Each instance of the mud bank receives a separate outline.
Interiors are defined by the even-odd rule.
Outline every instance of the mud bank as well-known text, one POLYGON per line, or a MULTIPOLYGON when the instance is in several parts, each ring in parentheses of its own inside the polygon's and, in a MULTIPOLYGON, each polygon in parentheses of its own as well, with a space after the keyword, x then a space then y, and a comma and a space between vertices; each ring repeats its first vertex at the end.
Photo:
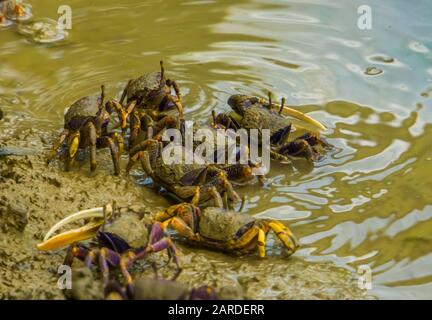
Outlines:
MULTIPOLYGON (((124 170, 119 177, 112 176, 112 167, 108 151, 98 151, 99 166, 94 174, 90 174, 86 154, 72 172, 63 172, 61 162, 57 160, 47 168, 44 159, 44 155, 56 133, 39 131, 32 129, 21 129, 19 125, 10 127, 3 120, 0 124, 0 148, 4 151, 0 159, 0 299, 64 299, 65 295, 57 286, 58 275, 57 270, 62 263, 66 250, 46 253, 38 252, 35 246, 41 241, 45 233, 56 221, 73 212, 83 209, 101 205, 114 200, 121 206, 134 205, 135 210, 146 212, 148 217, 169 204, 165 199, 155 193, 148 187, 139 186, 133 178, 125 176, 124 170)), ((307 262, 296 256, 284 257, 270 251, 270 255, 262 260, 254 255, 240 258, 178 244, 183 271, 178 280, 196 286, 207 284, 215 286, 227 297, 254 299, 365 299, 364 293, 357 288, 356 276, 345 270, 326 263, 313 263, 307 262)), ((102 293, 96 289, 92 291, 88 283, 83 285, 77 280, 73 291, 66 294, 78 298, 100 298, 102 293)), ((153 271, 145 264, 141 264, 132 270, 136 278, 143 273, 152 277, 153 271)), ((167 259, 165 254, 157 254, 151 258, 160 266, 167 259)), ((169 265, 161 269, 159 276, 169 276, 174 271, 169 265)), ((75 270, 82 268, 82 264, 78 261, 74 266, 75 270)), ((125 167, 125 158, 121 167, 125 167)))

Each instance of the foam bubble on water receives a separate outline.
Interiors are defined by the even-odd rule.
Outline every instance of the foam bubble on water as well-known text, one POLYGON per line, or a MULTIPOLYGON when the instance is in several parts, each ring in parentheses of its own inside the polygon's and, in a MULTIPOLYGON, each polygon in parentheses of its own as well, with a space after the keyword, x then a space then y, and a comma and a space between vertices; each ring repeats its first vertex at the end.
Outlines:
POLYGON ((420 53, 428 53, 429 51, 429 49, 423 44, 419 42, 415 41, 411 41, 408 46, 412 51, 420 53))

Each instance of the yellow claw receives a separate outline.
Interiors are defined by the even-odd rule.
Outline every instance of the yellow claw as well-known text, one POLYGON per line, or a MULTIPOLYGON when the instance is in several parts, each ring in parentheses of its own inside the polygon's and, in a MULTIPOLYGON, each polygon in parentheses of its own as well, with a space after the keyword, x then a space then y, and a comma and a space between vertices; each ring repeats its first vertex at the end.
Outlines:
MULTIPOLYGON (((281 114, 282 114, 286 116, 290 116, 307 123, 320 130, 324 131, 327 129, 322 123, 303 113, 295 109, 282 105, 272 104, 271 107, 276 110, 281 114)), ((267 103, 264 99, 260 99, 263 104, 267 104, 267 103)))
POLYGON ((266 254, 265 248, 266 242, 266 237, 265 232, 261 229, 259 229, 258 232, 258 248, 259 256, 262 258, 264 258, 266 254))
POLYGON ((283 242, 286 248, 287 248, 293 253, 295 252, 299 245, 297 238, 294 235, 289 228, 284 225, 280 222, 276 221, 273 221, 268 224, 272 230, 276 233, 277 237, 283 242))
POLYGON ((70 142, 69 152, 70 158, 74 158, 75 155, 78 149, 79 145, 79 137, 78 135, 73 138, 71 144, 70 142))
POLYGON ((327 129, 322 123, 303 113, 299 111, 292 108, 286 107, 284 106, 282 110, 282 114, 284 115, 291 116, 298 119, 306 122, 310 124, 318 129, 323 131, 327 129))

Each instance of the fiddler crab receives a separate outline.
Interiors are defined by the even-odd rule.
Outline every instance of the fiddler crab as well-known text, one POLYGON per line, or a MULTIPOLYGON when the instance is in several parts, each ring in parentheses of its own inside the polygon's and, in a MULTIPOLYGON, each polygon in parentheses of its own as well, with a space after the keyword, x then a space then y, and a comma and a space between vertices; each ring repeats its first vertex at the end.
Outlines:
MULTIPOLYGON (((266 253, 266 236, 271 229, 281 241, 286 248, 289 254, 294 253, 299 246, 299 242, 289 228, 277 220, 267 219, 256 219, 249 215, 243 213, 225 209, 222 199, 218 199, 216 207, 209 207, 202 209, 195 205, 190 203, 185 203, 174 205, 161 212, 156 215, 155 220, 161 222, 165 228, 169 226, 174 229, 190 243, 194 245, 203 246, 211 249, 234 253, 242 254, 257 250, 261 258, 265 257, 266 253)), ((243 202, 240 210, 243 206, 243 202)))
MULTIPOLYGON (((126 170, 129 172, 137 161, 140 161, 143 169, 147 175, 151 177, 154 183, 162 187, 168 191, 169 195, 179 202, 189 201, 197 205, 205 205, 210 201, 215 199, 225 192, 230 200, 236 203, 241 199, 234 189, 230 181, 227 173, 238 173, 234 168, 223 170, 214 165, 194 163, 190 164, 182 163, 178 163, 166 164, 162 156, 162 150, 163 146, 160 141, 153 139, 147 139, 131 150, 131 156, 126 170)), ((176 146, 183 152, 189 152, 183 146, 176 146)), ((239 164, 234 166, 243 166, 239 164)))
POLYGON ((126 100, 127 105, 126 109, 130 110, 130 136, 129 145, 134 146, 137 137, 142 130, 146 131, 150 125, 160 129, 155 130, 155 134, 166 126, 170 126, 173 121, 177 121, 177 118, 170 115, 167 112, 175 107, 178 112, 178 118, 183 118, 183 108, 181 100, 181 95, 179 87, 175 81, 170 79, 166 79, 163 61, 160 61, 160 71, 145 74, 136 79, 129 81, 119 102, 124 106, 126 100), (175 95, 172 94, 172 89, 174 89, 175 95))
POLYGON ((23 4, 21 0, 0 0, 0 27, 7 27, 11 25, 15 21, 24 21, 30 19, 32 16, 30 9, 30 6, 23 4))
POLYGON ((254 129, 262 130, 263 129, 270 129, 271 157, 278 160, 289 161, 289 157, 293 157, 304 158, 310 161, 319 160, 324 151, 331 148, 330 144, 320 137, 319 131, 326 130, 326 127, 318 121, 299 111, 285 106, 285 98, 283 98, 280 105, 272 102, 272 95, 270 92, 267 100, 253 96, 238 94, 233 95, 228 99, 228 103, 234 112, 218 114, 215 121, 229 128, 235 130, 242 128, 249 130, 254 129))
POLYGON ((144 277, 140 277, 134 281, 134 295, 132 296, 120 286, 119 282, 112 281, 105 287, 105 299, 110 300, 124 300, 128 299, 141 300, 217 300, 218 296, 214 288, 209 286, 203 286, 196 288, 192 288, 187 284, 172 280, 144 277))
POLYGON ((109 148, 111 153, 115 175, 119 175, 120 171, 119 160, 119 155, 123 152, 124 146, 122 136, 116 132, 108 132, 108 125, 110 121, 110 115, 115 110, 121 119, 125 120, 121 122, 122 128, 126 127, 125 112, 120 104, 113 100, 111 100, 104 104, 105 93, 104 92, 104 86, 101 86, 101 96, 89 96, 81 98, 71 105, 66 112, 64 118, 64 128, 59 137, 53 144, 53 146, 47 158, 47 165, 56 155, 57 151, 66 140, 68 148, 66 164, 66 171, 68 171, 74 162, 78 149, 90 148, 90 170, 94 171, 97 165, 96 158, 96 149, 101 148, 109 148))
POLYGON ((177 278, 181 271, 179 264, 177 249, 170 237, 165 231, 165 226, 160 222, 155 222, 150 225, 145 225, 137 213, 129 210, 121 211, 113 204, 109 204, 102 207, 80 211, 68 216, 56 224, 47 232, 43 242, 37 245, 38 249, 42 251, 54 250, 62 247, 69 246, 65 259, 63 264, 71 266, 75 258, 84 262, 87 267, 98 265, 101 272, 105 287, 110 283, 110 270, 116 268, 120 270, 126 283, 128 296, 134 296, 134 281, 128 270, 135 261, 147 258, 149 254, 166 250, 169 257, 168 264, 172 259, 177 267, 173 279, 177 278), (85 219, 90 219, 89 223, 81 227, 53 235, 65 225, 85 219), (96 247, 90 247, 78 242, 96 238, 96 247))

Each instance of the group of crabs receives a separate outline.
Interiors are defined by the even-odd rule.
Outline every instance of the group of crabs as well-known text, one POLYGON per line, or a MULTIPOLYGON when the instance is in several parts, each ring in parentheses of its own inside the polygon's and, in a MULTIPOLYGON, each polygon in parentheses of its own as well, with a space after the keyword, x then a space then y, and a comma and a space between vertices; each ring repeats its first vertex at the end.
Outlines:
MULTIPOLYGON (((281 222, 270 219, 256 219, 249 215, 240 212, 244 204, 244 198, 240 197, 233 186, 239 182, 262 183, 263 177, 256 178, 252 173, 256 163, 212 164, 208 163, 178 164, 165 164, 162 155, 162 150, 166 143, 161 137, 166 129, 175 128, 184 133, 185 124, 181 92, 176 82, 166 78, 162 61, 160 71, 145 74, 134 80, 129 81, 119 101, 106 99, 103 85, 100 95, 81 98, 70 106, 64 117, 64 129, 54 144, 47 158, 47 164, 55 157, 62 146, 66 145, 65 160, 66 171, 71 169, 79 149, 90 149, 90 171, 96 170, 96 149, 109 147, 116 176, 120 174, 119 156, 127 149, 130 156, 126 171, 130 171, 135 163, 140 162, 147 176, 177 203, 156 214, 151 225, 144 225, 137 214, 111 204, 75 213, 58 222, 46 235, 43 242, 38 245, 39 250, 51 250, 70 245, 64 263, 70 266, 75 258, 82 260, 87 266, 98 265, 102 274, 107 298, 136 298, 136 283, 128 271, 135 261, 146 258, 150 253, 166 250, 170 260, 174 262, 178 275, 181 269, 176 246, 167 232, 168 227, 175 229, 187 242, 212 249, 240 254, 257 250, 260 257, 265 257, 266 235, 271 229, 281 241, 289 254, 294 253, 299 244, 292 232, 281 222), (63 226, 84 219, 89 222, 84 226, 54 235, 63 226), (124 279, 124 286, 110 277, 110 270, 118 268, 124 279), (135 237, 136 233, 129 232, 128 228, 136 228, 141 236, 135 237), (86 245, 81 242, 90 239, 98 245, 86 245), (118 120, 109 126, 113 114, 117 114, 118 120), (241 202, 240 211, 234 211, 233 206, 241 202)), ((229 98, 228 103, 233 110, 227 113, 213 114, 212 119, 200 125, 211 130, 270 129, 271 157, 278 161, 289 162, 295 158, 302 158, 309 162, 318 161, 330 146, 318 133, 325 128, 321 123, 298 111, 285 106, 285 99, 279 104, 273 102, 270 93, 268 99, 236 94, 229 98)), ((208 286, 183 292, 182 298, 197 299, 208 299, 216 297, 215 291, 208 286)))

